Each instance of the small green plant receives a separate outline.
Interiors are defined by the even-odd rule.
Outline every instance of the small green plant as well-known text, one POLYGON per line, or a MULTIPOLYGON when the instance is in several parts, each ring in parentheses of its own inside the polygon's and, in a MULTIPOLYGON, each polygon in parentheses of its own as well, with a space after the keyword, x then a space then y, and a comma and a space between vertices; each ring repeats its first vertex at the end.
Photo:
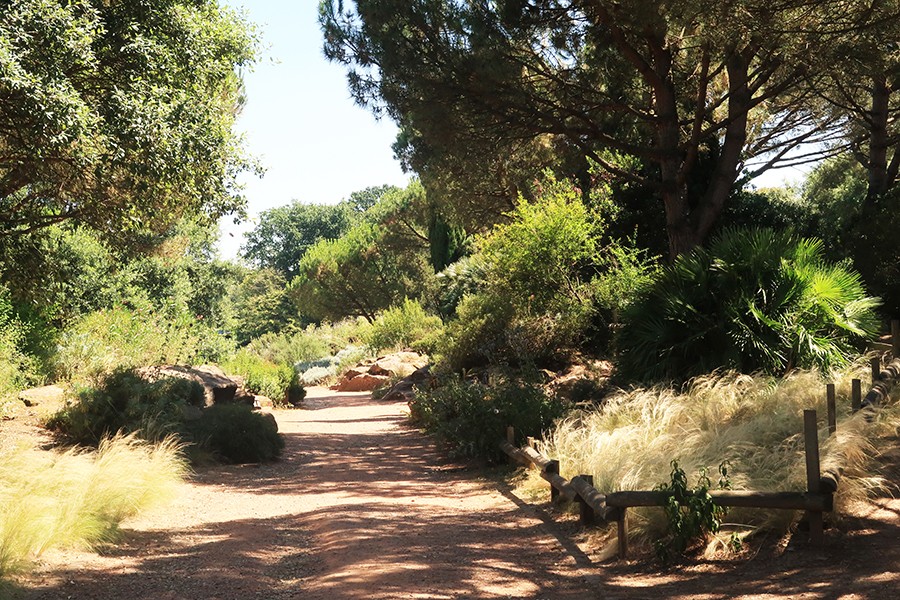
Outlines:
MULTIPOLYGON (((668 528, 664 536, 653 543, 658 557, 664 563, 685 552, 692 544, 718 532, 721 522, 727 511, 714 502, 709 492, 712 485, 705 467, 701 468, 697 485, 691 489, 688 485, 687 476, 676 460, 672 459, 671 466, 670 482, 658 485, 657 489, 671 494, 664 508, 668 523, 668 528)), ((719 489, 731 489, 727 471, 728 466, 727 461, 719 464, 719 489)))
POLYGON ((200 419, 191 423, 188 430, 201 447, 209 449, 218 459, 232 463, 253 463, 273 460, 279 456, 285 445, 283 437, 278 433, 275 421, 242 404, 223 404, 210 407, 204 410, 200 419))

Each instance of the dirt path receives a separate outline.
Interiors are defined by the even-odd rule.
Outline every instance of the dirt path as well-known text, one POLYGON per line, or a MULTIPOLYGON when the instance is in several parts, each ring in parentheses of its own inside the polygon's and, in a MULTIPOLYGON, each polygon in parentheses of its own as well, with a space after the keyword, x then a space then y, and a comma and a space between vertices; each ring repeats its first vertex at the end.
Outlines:
POLYGON ((433 599, 494 598, 567 599, 600 598, 604 600, 658 598, 713 600, 793 598, 811 600, 896 599, 900 594, 900 500, 882 500, 864 507, 842 530, 830 530, 825 552, 793 545, 778 556, 759 555, 753 560, 690 562, 663 574, 649 559, 599 564, 573 542, 573 530, 490 481, 479 481, 438 457, 430 441, 404 425, 405 404, 372 402, 366 394, 334 394, 322 389, 311 389, 305 410, 275 411, 288 445, 283 459, 270 465, 214 468, 200 473, 166 510, 126 523, 127 539, 100 555, 88 552, 53 552, 45 555, 36 573, 23 581, 16 600, 199 599, 433 599))
POLYGON ((312 389, 303 410, 275 411, 288 445, 283 460, 271 465, 218 468, 205 471, 183 487, 178 500, 166 510, 125 524, 127 539, 101 556, 85 552, 52 552, 44 557, 39 571, 26 582, 26 599, 108 599, 369 598, 583 598, 590 586, 583 573, 590 560, 532 509, 522 509, 521 502, 492 483, 479 482, 445 464, 424 437, 403 425, 405 405, 372 402, 365 393, 333 395, 326 390, 312 389))

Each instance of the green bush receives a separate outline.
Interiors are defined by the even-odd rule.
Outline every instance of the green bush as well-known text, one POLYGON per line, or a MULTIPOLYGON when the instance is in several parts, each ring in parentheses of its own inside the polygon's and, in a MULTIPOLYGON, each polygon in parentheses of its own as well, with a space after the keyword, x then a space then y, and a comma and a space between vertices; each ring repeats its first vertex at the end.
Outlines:
POLYGON ((221 366, 226 372, 243 377, 245 388, 254 393, 260 394, 272 399, 276 406, 297 405, 305 395, 305 391, 299 383, 297 372, 292 365, 278 364, 266 360, 246 349, 242 349, 221 366))
POLYGON ((33 358, 20 350, 27 334, 27 326, 18 319, 9 300, 9 295, 5 288, 0 285, 0 417, 4 413, 7 402, 11 400, 15 394, 36 381, 37 366, 33 358))
POLYGON ((367 344, 376 353, 385 350, 389 350, 407 347, 428 352, 432 351, 430 347, 443 326, 439 316, 428 314, 419 302, 415 300, 405 299, 402 304, 392 307, 381 313, 372 325, 367 337, 367 344))
POLYGON ((142 439, 157 442, 173 436, 180 441, 194 458, 208 452, 228 462, 258 462, 276 457, 284 444, 273 423, 244 404, 215 405, 201 410, 199 418, 188 419, 188 415, 204 405, 204 390, 199 384, 181 378, 166 378, 150 383, 129 371, 119 371, 107 376, 96 388, 84 388, 78 392, 74 401, 50 419, 48 427, 64 434, 74 442, 97 447, 106 439, 119 433, 132 434, 142 439))
POLYGON ((189 429, 193 437, 201 446, 210 450, 220 459, 232 463, 252 463, 273 460, 279 456, 285 445, 284 439, 278 432, 274 421, 242 404, 223 404, 210 407, 204 410, 200 419, 189 424, 189 429))
POLYGON ((96 387, 86 387, 76 391, 76 399, 53 417, 48 424, 49 428, 62 432, 76 443, 97 446, 102 439, 120 433, 135 434, 145 440, 158 441, 169 435, 182 433, 186 405, 204 406, 204 390, 198 383, 178 378, 166 378, 153 382, 147 382, 132 371, 119 370, 103 378, 96 387))
POLYGON ((503 456, 497 445, 504 438, 507 426, 514 426, 521 442, 527 436, 538 436, 566 411, 567 404, 556 398, 547 396, 541 387, 528 380, 503 378, 488 385, 465 380, 453 374, 435 389, 424 393, 420 391, 410 403, 410 419, 448 447, 454 455, 482 458, 493 461, 503 456))
POLYGON ((293 333, 267 333, 251 341, 246 348, 250 352, 272 363, 290 365, 317 360, 329 355, 331 350, 330 345, 324 337, 317 334, 315 328, 311 327, 306 330, 293 333))
POLYGON ((233 344, 215 331, 187 317, 171 320, 164 318, 146 306, 132 309, 121 306, 88 314, 79 319, 61 335, 55 359, 55 369, 58 376, 76 381, 96 381, 118 369, 165 364, 197 364, 219 360, 233 349, 233 344))
POLYGON ((619 343, 619 370, 626 377, 647 380, 673 379, 682 380, 723 367, 747 373, 759 370, 780 375, 795 368, 827 368, 844 364, 878 327, 874 310, 879 301, 866 295, 858 275, 844 266, 826 263, 821 241, 799 238, 790 233, 762 229, 728 230, 712 241, 708 250, 700 249, 681 257, 628 309, 619 343))

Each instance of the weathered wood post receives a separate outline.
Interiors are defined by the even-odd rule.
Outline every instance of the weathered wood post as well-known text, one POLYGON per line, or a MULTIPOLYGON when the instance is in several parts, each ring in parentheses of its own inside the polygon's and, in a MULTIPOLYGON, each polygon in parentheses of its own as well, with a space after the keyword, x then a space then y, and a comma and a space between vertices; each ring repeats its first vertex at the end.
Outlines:
POLYGON ((535 448, 535 438, 530 436, 529 435, 526 439, 526 445, 531 448, 535 448))
POLYGON ((851 409, 853 413, 859 411, 861 407, 862 396, 861 391, 861 380, 857 379, 852 379, 851 402, 851 409))
POLYGON ((835 387, 834 383, 827 384, 826 393, 828 429, 828 436, 835 434, 836 430, 836 408, 835 387))
MULTIPOLYGON (((547 464, 545 468, 545 472, 549 474, 559 475, 560 469, 559 460, 551 459, 547 464)), ((559 500, 560 492, 556 487, 551 484, 551 502, 556 502, 559 500)))
POLYGON ((881 368, 881 357, 875 357, 870 360, 871 376, 872 385, 879 380, 881 368))
POLYGON ((900 320, 894 318, 891 322, 891 336, 892 358, 900 357, 900 320))
MULTIPOLYGON (((579 505, 580 521, 583 526, 589 526, 594 525, 596 521, 596 517, 594 509, 589 505, 585 499, 578 495, 576 499, 579 505)), ((592 475, 583 474, 578 477, 588 484, 593 486, 594 481, 592 475)))
MULTIPOLYGON (((819 453, 817 425, 817 414, 814 409, 804 410, 804 434, 806 463, 807 489, 810 494, 821 494, 820 458, 819 453)), ((811 544, 822 547, 824 543, 824 524, 823 511, 808 511, 807 516, 809 527, 811 544)))
POLYGON ((621 560, 627 559, 628 549, 627 507, 621 507, 617 509, 616 517, 617 527, 618 557, 621 560))
MULTIPOLYGON (((515 428, 512 426, 508 426, 506 430, 506 442, 515 448, 515 428)), ((517 465, 518 463, 517 459, 510 454, 509 459, 510 464, 517 465)))

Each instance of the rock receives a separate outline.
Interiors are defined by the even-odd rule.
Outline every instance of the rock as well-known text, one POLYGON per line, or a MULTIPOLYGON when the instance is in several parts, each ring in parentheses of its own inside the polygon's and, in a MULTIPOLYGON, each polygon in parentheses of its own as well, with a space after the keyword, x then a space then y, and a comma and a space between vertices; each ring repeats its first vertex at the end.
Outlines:
POLYGON ((261 395, 253 395, 252 407, 257 408, 272 408, 274 405, 273 401, 269 398, 265 396, 261 395))
POLYGON ((390 380, 390 376, 376 375, 365 373, 349 379, 344 379, 334 388, 338 391, 348 392, 371 391, 383 385, 390 380))
MULTIPOLYGON (((344 373, 344 379, 352 379, 360 375, 364 374, 369 373, 373 365, 368 365, 362 364, 349 369, 344 373)), ((386 373, 372 373, 379 375, 383 375, 386 373)))
POLYGON ((430 364, 418 369, 403 379, 399 381, 387 391, 381 399, 382 401, 391 402, 409 402, 415 397, 415 387, 426 387, 431 383, 430 364))
POLYGON ((205 399, 204 406, 209 406, 219 403, 234 402, 238 387, 237 382, 227 376, 218 367, 206 366, 193 368, 175 365, 148 367, 137 370, 138 375, 149 381, 155 381, 165 377, 171 377, 185 379, 196 382, 203 387, 205 399))
POLYGON ((378 358, 375 362, 369 369, 369 373, 373 375, 394 376, 405 377, 428 364, 428 358, 415 352, 399 352, 393 354, 378 358))
POLYGON ((276 420, 273 414, 269 412, 265 411, 260 411, 259 413, 270 426, 274 432, 278 433, 278 425, 276 420))

